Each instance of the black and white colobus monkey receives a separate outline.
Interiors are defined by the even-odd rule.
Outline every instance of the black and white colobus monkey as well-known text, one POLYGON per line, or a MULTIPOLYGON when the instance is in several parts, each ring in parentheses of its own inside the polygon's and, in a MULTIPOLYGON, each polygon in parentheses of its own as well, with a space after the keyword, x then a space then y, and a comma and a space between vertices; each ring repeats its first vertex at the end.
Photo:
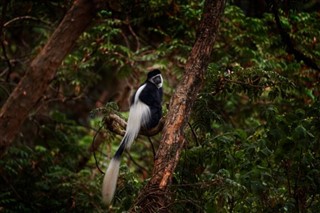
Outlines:
POLYGON ((129 150, 130 147, 137 136, 139 132, 141 127, 145 128, 150 129, 156 126, 159 122, 162 116, 162 105, 161 105, 163 93, 162 89, 163 79, 159 70, 156 69, 148 73, 146 81, 140 86, 131 99, 131 103, 128 121, 127 123, 126 132, 123 138, 119 147, 111 161, 107 170, 104 177, 102 189, 102 195, 104 204, 109 204, 113 198, 116 187, 117 180, 119 172, 120 163, 122 154, 125 149, 129 150))

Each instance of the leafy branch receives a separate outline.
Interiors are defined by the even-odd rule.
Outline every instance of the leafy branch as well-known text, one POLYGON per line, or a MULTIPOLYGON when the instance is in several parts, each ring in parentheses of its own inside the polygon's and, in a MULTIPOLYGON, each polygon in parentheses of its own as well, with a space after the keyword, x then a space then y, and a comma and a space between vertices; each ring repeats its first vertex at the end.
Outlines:
POLYGON ((272 10, 275 18, 276 24, 279 30, 280 35, 283 43, 286 44, 286 49, 289 54, 293 54, 295 57, 297 61, 302 61, 308 66, 315 70, 320 71, 320 68, 315 61, 314 61, 309 57, 304 54, 296 48, 289 34, 286 32, 281 23, 278 10, 279 10, 278 7, 277 0, 273 0, 271 1, 273 5, 272 10))

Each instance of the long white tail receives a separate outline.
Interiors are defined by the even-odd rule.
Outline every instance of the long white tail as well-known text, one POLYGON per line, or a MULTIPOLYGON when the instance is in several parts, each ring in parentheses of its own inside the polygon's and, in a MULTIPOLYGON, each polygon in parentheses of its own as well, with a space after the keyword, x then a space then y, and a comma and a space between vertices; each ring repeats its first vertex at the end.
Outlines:
POLYGON ((120 158, 113 158, 111 161, 107 170, 104 177, 102 191, 103 202, 108 205, 109 204, 110 204, 114 195, 115 190, 119 172, 120 164, 120 158))
MULTIPOLYGON (((103 202, 108 205, 110 204, 113 198, 115 192, 119 171, 121 159, 121 156, 124 150, 125 149, 129 150, 134 140, 137 136, 140 130, 141 126, 146 124, 150 117, 150 110, 148 106, 142 102, 137 98, 135 98, 134 102, 130 108, 129 116, 127 124, 126 133, 117 151, 112 159, 106 172, 104 178, 102 188, 102 194, 103 202)), ((140 88, 134 96, 139 97, 140 92, 140 88)))

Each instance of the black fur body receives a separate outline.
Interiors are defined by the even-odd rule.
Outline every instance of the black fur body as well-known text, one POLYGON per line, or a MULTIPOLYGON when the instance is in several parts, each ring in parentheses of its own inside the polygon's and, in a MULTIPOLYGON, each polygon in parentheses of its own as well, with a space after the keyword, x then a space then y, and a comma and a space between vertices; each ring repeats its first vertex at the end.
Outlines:
POLYGON ((104 178, 102 192, 103 200, 106 204, 110 204, 114 194, 116 187, 117 178, 118 178, 121 156, 125 149, 129 150, 134 140, 137 136, 139 132, 141 127, 148 129, 153 128, 157 126, 162 116, 162 100, 163 92, 162 88, 163 80, 161 74, 159 70, 154 70, 148 73, 147 79, 138 89, 134 94, 131 100, 130 110, 127 125, 125 136, 123 138, 119 147, 111 161, 107 170, 104 178))

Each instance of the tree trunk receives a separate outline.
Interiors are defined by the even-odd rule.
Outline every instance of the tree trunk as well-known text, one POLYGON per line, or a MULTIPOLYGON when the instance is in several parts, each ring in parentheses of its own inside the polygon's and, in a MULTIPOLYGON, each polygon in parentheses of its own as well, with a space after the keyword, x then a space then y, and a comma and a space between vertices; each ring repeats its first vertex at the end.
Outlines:
POLYGON ((133 212, 137 210, 140 212, 171 212, 168 208, 170 201, 170 195, 168 192, 168 187, 177 164, 182 150, 184 146, 185 140, 183 130, 189 118, 193 104, 202 85, 204 74, 208 66, 220 19, 223 12, 225 3, 224 0, 205 0, 204 9, 201 21, 199 27, 196 40, 185 67, 185 73, 174 94, 171 99, 168 114, 159 148, 157 153, 152 177, 148 183, 140 193, 134 207, 130 210, 133 212))
POLYGON ((76 0, 56 30, 41 51, 31 63, 27 70, 25 75, 14 90, 0 111, 0 157, 3 155, 14 139, 19 132, 21 126, 35 105, 43 96, 51 81, 54 79, 57 69, 60 65, 65 57, 70 51, 78 38, 91 22, 96 13, 97 5, 100 1, 82 0, 76 0))

